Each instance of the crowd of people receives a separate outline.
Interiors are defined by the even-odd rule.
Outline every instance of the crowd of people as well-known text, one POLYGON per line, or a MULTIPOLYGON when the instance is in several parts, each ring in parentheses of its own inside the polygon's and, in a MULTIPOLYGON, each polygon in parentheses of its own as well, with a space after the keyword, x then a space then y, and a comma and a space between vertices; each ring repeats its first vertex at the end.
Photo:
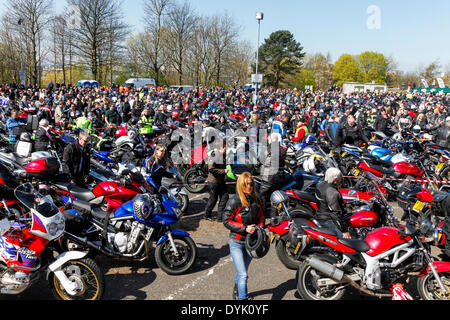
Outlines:
MULTIPOLYGON (((230 120, 234 120, 250 130, 269 129, 272 139, 274 133, 285 139, 300 142, 310 135, 318 136, 322 134, 333 147, 345 144, 358 145, 369 142, 364 129, 369 126, 389 136, 407 130, 417 130, 430 133, 438 144, 450 149, 450 94, 436 94, 416 92, 360 92, 352 94, 344 94, 337 89, 318 92, 281 89, 263 89, 258 94, 257 104, 253 103, 254 93, 241 88, 208 88, 200 87, 192 91, 186 92, 165 88, 140 89, 125 91, 114 88, 81 88, 68 86, 49 88, 2 86, 0 92, 2 122, 6 125, 12 151, 25 125, 24 118, 18 117, 21 111, 34 110, 38 116, 39 126, 35 138, 35 151, 45 150, 55 139, 47 127, 54 126, 63 129, 70 127, 84 130, 75 144, 66 147, 63 158, 64 170, 70 175, 71 183, 84 184, 88 173, 89 155, 86 146, 89 139, 88 132, 103 130, 107 135, 125 123, 138 127, 142 135, 151 135, 153 125, 165 124, 169 118, 177 127, 192 127, 196 122, 224 131, 230 128, 230 120)), ((237 299, 248 299, 246 284, 248 276, 247 272, 251 259, 245 253, 243 242, 245 235, 254 233, 257 226, 263 225, 263 201, 254 189, 255 183, 251 175, 244 175, 237 181, 237 195, 230 198, 226 191, 225 180, 228 171, 225 165, 210 162, 207 182, 210 196, 206 208, 205 219, 213 220, 212 210, 219 201, 218 219, 230 230, 230 250, 238 272, 234 294, 237 299)), ((335 199, 338 192, 331 185, 339 185, 339 172, 330 171, 326 177, 326 183, 317 188, 324 199, 320 204, 321 214, 326 215, 328 200, 336 206, 340 203, 335 199)), ((148 163, 149 170, 162 177, 167 175, 164 166, 167 160, 167 148, 158 145, 155 155, 148 163)), ((343 237, 348 237, 348 233, 341 229, 343 237)), ((223 155, 226 150, 216 150, 223 155)))

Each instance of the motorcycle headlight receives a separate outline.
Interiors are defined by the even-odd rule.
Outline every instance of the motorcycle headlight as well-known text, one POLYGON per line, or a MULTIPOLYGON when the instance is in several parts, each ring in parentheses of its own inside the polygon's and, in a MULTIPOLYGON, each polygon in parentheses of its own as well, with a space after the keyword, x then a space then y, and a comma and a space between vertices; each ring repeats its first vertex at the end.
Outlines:
POLYGON ((57 237, 61 235, 64 232, 65 228, 65 221, 62 217, 61 219, 58 219, 49 224, 47 228, 49 234, 53 237, 57 237))
POLYGON ((149 218, 153 212, 154 210, 154 204, 150 196, 146 194, 141 194, 136 196, 134 200, 133 205, 134 213, 137 218, 141 220, 145 220, 149 218))

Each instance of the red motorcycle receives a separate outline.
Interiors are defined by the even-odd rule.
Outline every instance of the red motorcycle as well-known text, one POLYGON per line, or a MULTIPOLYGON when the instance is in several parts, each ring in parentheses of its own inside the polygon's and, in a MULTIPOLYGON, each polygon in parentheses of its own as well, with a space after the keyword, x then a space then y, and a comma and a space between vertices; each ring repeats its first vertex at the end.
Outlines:
MULTIPOLYGON (((59 197, 66 197, 99 205, 105 211, 112 212, 127 202, 131 201, 139 194, 146 193, 151 191, 143 176, 139 173, 128 170, 123 171, 119 181, 104 181, 97 185, 91 190, 82 188, 66 182, 54 182, 56 176, 59 171, 59 163, 52 158, 47 158, 34 161, 29 164, 26 169, 26 177, 40 181, 45 181, 48 185, 48 190, 55 200, 59 197)), ((58 205, 64 203, 61 201, 58 205)))
MULTIPOLYGON (((355 288, 363 294, 379 298, 392 298, 395 291, 405 283, 409 282, 411 275, 418 275, 417 290, 421 298, 425 300, 450 300, 450 262, 435 261, 430 254, 430 243, 435 242, 435 230, 428 220, 424 219, 416 224, 409 223, 402 228, 384 227, 375 230, 367 235, 364 240, 339 239, 333 231, 314 227, 303 227, 304 232, 311 238, 321 243, 330 249, 329 253, 308 257, 299 269, 296 278, 298 292, 304 300, 341 300, 349 287, 355 288)), ((404 297, 413 298, 403 291, 404 297)))
POLYGON ((445 222, 445 214, 444 201, 450 194, 445 192, 432 190, 431 191, 420 186, 411 186, 408 188, 403 188, 398 197, 397 202, 400 208, 404 209, 404 215, 402 219, 407 219, 423 217, 429 220, 432 224, 436 226, 437 238, 438 240, 436 246, 442 249, 445 249, 446 237, 443 231, 443 227, 445 222))
MULTIPOLYGON (((278 211, 278 216, 272 219, 271 224, 268 228, 271 234, 271 242, 275 242, 277 255, 282 263, 288 268, 293 270, 297 269, 305 258, 313 253, 327 251, 328 249, 307 236, 302 230, 303 226, 319 227, 320 223, 314 219, 314 214, 300 210, 288 211, 287 204, 289 200, 287 194, 279 199, 285 202, 271 203, 278 211)), ((342 190, 347 196, 345 200, 349 214, 345 217, 351 234, 353 238, 363 238, 370 232, 376 228, 383 226, 398 226, 397 220, 393 213, 393 209, 387 202, 384 195, 380 192, 381 188, 380 181, 373 177, 373 182, 374 190, 371 194, 354 191, 342 190)))
MULTIPOLYGON (((350 171, 348 175, 358 177, 364 172, 369 172, 381 179, 416 179, 420 180, 424 178, 425 171, 420 168, 416 164, 404 162, 401 162, 394 164, 380 160, 373 161, 374 158, 363 155, 360 162, 357 165, 357 167, 350 171)), ((390 198, 395 198, 398 193, 407 182, 403 180, 385 180, 383 183, 387 190, 390 198)))

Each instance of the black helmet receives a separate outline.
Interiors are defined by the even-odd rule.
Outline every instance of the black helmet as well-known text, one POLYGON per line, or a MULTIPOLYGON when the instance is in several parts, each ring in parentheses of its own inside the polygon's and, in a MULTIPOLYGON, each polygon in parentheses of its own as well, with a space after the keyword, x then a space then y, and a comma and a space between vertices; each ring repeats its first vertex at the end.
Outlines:
POLYGON ((256 259, 260 259, 266 256, 269 251, 270 247, 270 240, 266 232, 261 227, 257 227, 256 232, 252 235, 248 234, 246 238, 245 245, 247 252, 252 258, 256 259))

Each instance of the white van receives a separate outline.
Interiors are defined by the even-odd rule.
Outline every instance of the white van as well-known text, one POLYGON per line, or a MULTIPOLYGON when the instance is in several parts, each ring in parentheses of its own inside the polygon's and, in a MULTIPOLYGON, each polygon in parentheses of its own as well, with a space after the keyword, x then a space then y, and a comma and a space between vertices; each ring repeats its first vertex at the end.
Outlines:
POLYGON ((156 87, 156 82, 154 79, 144 78, 130 78, 132 79, 128 79, 125 83, 126 86, 131 86, 135 88, 136 89, 141 88, 145 88, 147 89, 152 87, 156 87))

